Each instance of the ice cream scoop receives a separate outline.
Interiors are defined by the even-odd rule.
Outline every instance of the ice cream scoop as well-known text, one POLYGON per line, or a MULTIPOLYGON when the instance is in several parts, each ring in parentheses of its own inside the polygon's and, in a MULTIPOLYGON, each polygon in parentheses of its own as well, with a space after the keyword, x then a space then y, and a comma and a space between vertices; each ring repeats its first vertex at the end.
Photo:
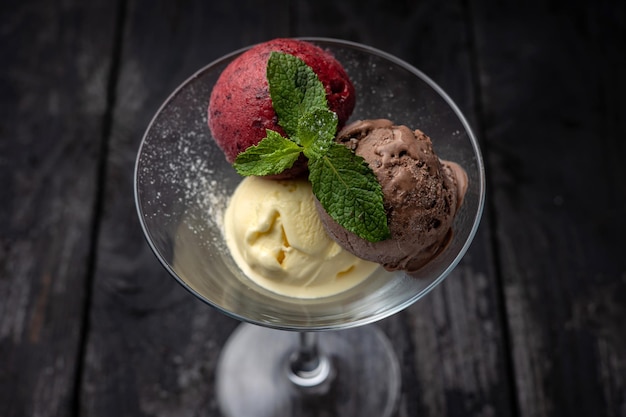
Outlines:
POLYGON ((433 150, 431 139, 419 130, 412 130, 405 126, 398 126, 385 119, 356 121, 341 130, 336 140, 353 150, 358 155, 364 158, 374 172, 382 188, 385 208, 391 237, 379 242, 370 242, 346 230, 338 224, 318 205, 321 220, 329 234, 345 249, 361 258, 381 264, 388 270, 404 270, 410 273, 418 270, 445 248, 452 234, 452 223, 467 188, 467 177, 465 172, 457 163, 440 160, 433 150))
POLYGON ((262 287, 279 294, 302 298, 315 298, 328 296, 348 290, 371 275, 380 265, 363 260, 344 250, 327 235, 319 219, 310 183, 305 180, 272 180, 259 177, 246 177, 233 194, 226 211, 224 224, 226 241, 233 258, 248 277, 262 287))
MULTIPOLYGON (((351 114, 355 104, 355 89, 341 64, 328 52, 308 42, 300 40, 280 38, 256 45, 239 56, 227 66, 218 79, 211 93, 208 111, 208 125, 216 142, 224 152, 227 160, 232 163, 239 153, 256 144, 266 136, 266 129, 274 130, 284 135, 271 101, 266 73, 268 60, 272 52, 284 52, 300 58, 315 72, 325 89, 329 109, 338 115, 338 128, 344 125, 351 114)), ((293 177, 306 171, 306 159, 300 158, 293 167, 277 176, 283 178, 293 177)))

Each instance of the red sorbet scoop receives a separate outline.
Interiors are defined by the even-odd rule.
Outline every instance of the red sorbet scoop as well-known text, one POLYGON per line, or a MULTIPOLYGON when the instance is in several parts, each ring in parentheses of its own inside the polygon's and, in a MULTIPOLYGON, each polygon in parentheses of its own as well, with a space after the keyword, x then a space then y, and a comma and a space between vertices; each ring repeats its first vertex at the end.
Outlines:
MULTIPOLYGON (((338 130, 343 126, 353 111, 355 103, 355 94, 354 87, 340 63, 328 52, 308 42, 292 39, 273 39, 253 47, 232 61, 222 73, 212 91, 208 111, 208 124, 214 139, 224 152, 228 161, 232 163, 238 155, 250 146, 255 145, 266 136, 266 128, 285 134, 279 125, 269 94, 269 88, 266 76, 267 63, 271 52, 284 52, 298 57, 311 67, 325 87, 329 108, 337 114, 339 121, 338 130)), ((292 168, 273 178, 287 178, 297 176, 306 171, 306 159, 301 157, 292 168)))

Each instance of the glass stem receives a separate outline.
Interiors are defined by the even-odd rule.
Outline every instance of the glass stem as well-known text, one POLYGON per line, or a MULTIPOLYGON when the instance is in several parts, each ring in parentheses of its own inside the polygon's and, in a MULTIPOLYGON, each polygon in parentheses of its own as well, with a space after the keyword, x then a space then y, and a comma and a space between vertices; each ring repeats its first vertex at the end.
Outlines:
POLYGON ((318 334, 314 332, 299 332, 299 343, 296 351, 294 351, 289 359, 288 374, 290 380, 298 389, 310 390, 314 392, 321 393, 327 392, 334 375, 333 369, 330 361, 328 357, 319 353, 318 344, 318 334))

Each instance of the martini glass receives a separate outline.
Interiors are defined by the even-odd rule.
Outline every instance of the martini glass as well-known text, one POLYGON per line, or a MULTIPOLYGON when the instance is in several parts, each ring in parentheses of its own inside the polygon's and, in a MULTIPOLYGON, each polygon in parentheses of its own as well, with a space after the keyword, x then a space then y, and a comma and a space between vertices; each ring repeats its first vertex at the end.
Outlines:
POLYGON ((393 414, 400 392, 400 369, 393 347, 374 323, 404 309, 425 295, 449 274, 466 252, 477 229, 483 208, 485 183, 483 163, 477 141, 463 115, 443 90, 421 72, 405 62, 384 52, 356 43, 324 38, 306 38, 332 53, 341 62, 354 84, 357 94, 357 104, 351 119, 388 118, 399 124, 421 129, 429 135, 439 156, 462 165, 468 174, 468 190, 453 225, 453 237, 445 250, 413 276, 379 269, 364 281, 339 294, 315 299, 302 299, 276 294, 258 286, 244 274, 234 261, 225 243, 223 232, 223 216, 230 197, 242 178, 233 169, 215 143, 207 126, 207 107, 213 86, 224 68, 247 48, 229 54, 207 65, 182 84, 162 105, 147 129, 138 154, 135 173, 135 197, 140 221, 147 240, 160 262, 182 286, 205 303, 242 322, 223 348, 216 373, 217 399, 224 416, 303 416, 326 415, 385 417, 393 414))

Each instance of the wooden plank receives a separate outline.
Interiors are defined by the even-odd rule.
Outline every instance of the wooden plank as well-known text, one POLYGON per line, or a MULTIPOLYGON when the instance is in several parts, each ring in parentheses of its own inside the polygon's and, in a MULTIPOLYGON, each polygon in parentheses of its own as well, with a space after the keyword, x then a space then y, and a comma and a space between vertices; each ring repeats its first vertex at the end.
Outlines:
MULTIPOLYGON (((491 226, 486 215, 473 245, 461 264, 438 288, 402 313, 380 323, 391 339, 401 360, 403 373, 403 391, 398 415, 451 416, 515 416, 510 393, 507 350, 499 300, 499 293, 491 247, 491 226)), ((359 2, 358 7, 351 2, 318 1, 297 3, 296 35, 325 36, 347 39, 370 45, 398 56, 425 72, 449 94, 475 126, 472 66, 467 34, 469 30, 463 2, 385 2, 384 7, 377 1, 359 2)))
POLYGON ((115 20, 115 4, 105 1, 82 2, 70 0, 60 4, 43 1, 4 2, 0 5, 2 47, 0 51, 0 181, 0 364, 0 415, 7 417, 72 415, 76 402, 76 376, 79 369, 84 315, 89 279, 99 166, 115 20))
POLYGON ((82 409, 88 416, 192 415, 197 416, 218 415, 213 380, 217 357, 226 339, 238 323, 197 300, 167 275, 145 242, 136 214, 132 183, 135 159, 143 133, 160 105, 177 86, 196 71, 227 52, 277 36, 286 36, 288 3, 275 1, 243 2, 189 1, 180 3, 164 0, 153 2, 129 2, 126 14, 126 26, 107 170, 104 214, 101 225, 89 340, 82 397, 82 409))
POLYGON ((624 159, 626 155, 624 109, 626 61, 626 16, 624 3, 615 1, 589 2, 502 2, 475 0, 470 2, 474 19, 482 95, 484 129, 493 181, 492 192, 501 271, 504 279, 508 322, 510 327, 520 416, 626 416, 626 328, 623 323, 626 295, 625 220, 626 196, 624 159))

